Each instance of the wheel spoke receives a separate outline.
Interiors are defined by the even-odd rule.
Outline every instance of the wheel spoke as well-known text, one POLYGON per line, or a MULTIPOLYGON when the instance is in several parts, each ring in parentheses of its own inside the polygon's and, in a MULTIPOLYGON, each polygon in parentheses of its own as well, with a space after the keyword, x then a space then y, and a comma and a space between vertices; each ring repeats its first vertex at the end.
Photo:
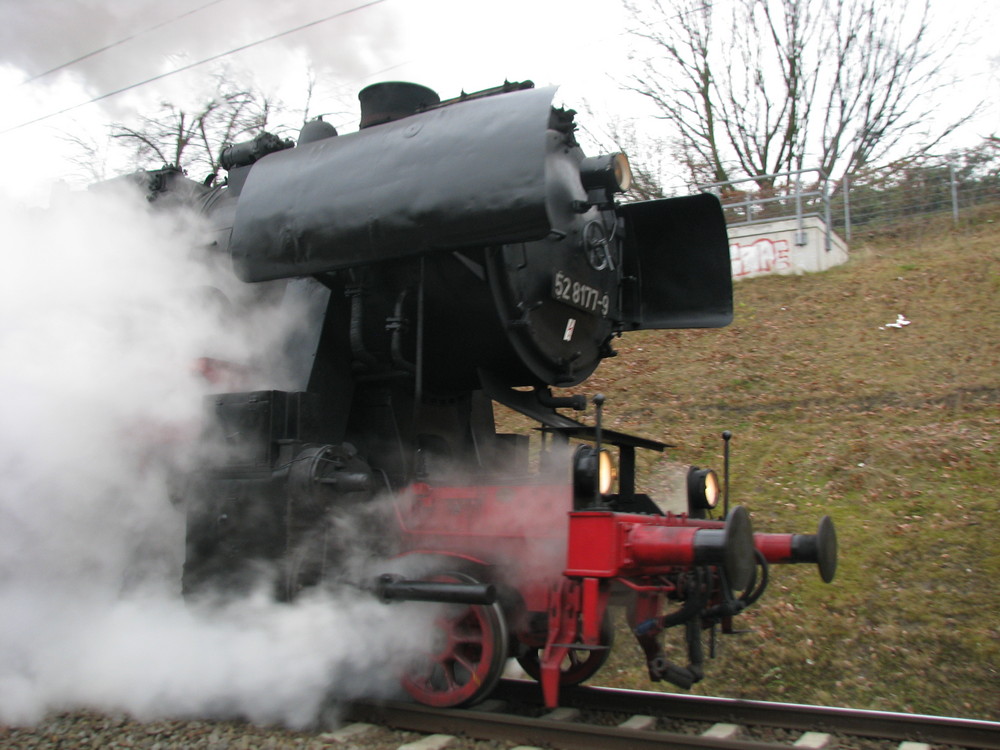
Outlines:
POLYGON ((452 661, 442 665, 445 681, 447 684, 447 692, 451 692, 461 687, 461 686, 456 677, 454 670, 454 662, 452 661))
POLYGON ((453 639, 453 642, 457 644, 480 644, 483 640, 483 636, 481 632, 470 632, 463 633, 457 633, 453 639))

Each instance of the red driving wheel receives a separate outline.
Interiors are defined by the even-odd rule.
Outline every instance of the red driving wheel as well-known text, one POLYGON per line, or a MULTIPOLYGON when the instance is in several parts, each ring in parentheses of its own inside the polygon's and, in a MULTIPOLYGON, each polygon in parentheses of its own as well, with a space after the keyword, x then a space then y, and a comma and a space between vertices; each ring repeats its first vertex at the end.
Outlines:
MULTIPOLYGON (((507 630, 503 613, 498 604, 488 605, 442 605, 442 612, 437 621, 436 647, 425 662, 414 665, 402 678, 403 688, 418 702, 436 707, 450 707, 473 704, 485 698, 495 687, 503 671, 507 655, 507 630)), ((445 582, 477 583, 476 579, 465 574, 451 572, 435 576, 434 580, 445 582)))

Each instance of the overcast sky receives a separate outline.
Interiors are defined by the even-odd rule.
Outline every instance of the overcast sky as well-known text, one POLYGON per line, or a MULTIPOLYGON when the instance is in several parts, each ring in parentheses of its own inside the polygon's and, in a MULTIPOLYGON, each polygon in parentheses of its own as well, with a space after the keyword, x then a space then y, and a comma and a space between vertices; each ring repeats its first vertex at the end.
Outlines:
MULTIPOLYGON (((318 79, 310 111, 324 114, 343 131, 357 127, 357 90, 377 80, 411 80, 430 86, 446 97, 495 85, 506 79, 561 85, 561 101, 578 109, 583 102, 596 111, 607 109, 649 117, 640 96, 621 94, 618 84, 629 74, 627 19, 617 0, 507 0, 501 4, 463 0, 299 0, 283 3, 261 0, 47 0, 0 0, 0 90, 5 92, 0 131, 278 33, 343 11, 338 17, 223 58, 226 63, 293 108, 303 106, 309 70, 318 79), (21 83, 54 67, 129 37, 125 42, 57 72, 21 83)), ((50 182, 67 173, 65 133, 101 134, 107 121, 155 110, 158 101, 183 102, 196 96, 217 63, 213 62, 0 136, 1 189, 15 190, 30 202, 38 202, 50 182)), ((979 41, 968 49, 963 65, 969 89, 951 92, 953 101, 967 101, 987 91, 996 102, 997 65, 989 60, 1000 56, 1000 14, 994 4, 973 0, 937 0, 941 23, 970 21, 979 41)), ((999 129, 996 105, 961 135, 963 146, 999 129)))

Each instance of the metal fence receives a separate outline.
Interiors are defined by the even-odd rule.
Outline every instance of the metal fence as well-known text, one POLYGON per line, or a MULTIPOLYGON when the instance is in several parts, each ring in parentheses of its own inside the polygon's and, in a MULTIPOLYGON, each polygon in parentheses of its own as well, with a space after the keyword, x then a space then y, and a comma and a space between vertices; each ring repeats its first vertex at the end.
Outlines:
POLYGON ((856 236, 890 229, 897 225, 937 215, 950 215, 956 224, 988 204, 1000 204, 1000 148, 991 153, 981 153, 973 160, 968 152, 960 162, 927 159, 905 165, 869 170, 838 182, 830 180, 819 168, 698 186, 698 190, 710 192, 720 196, 728 223, 752 224, 784 218, 796 218, 801 223, 806 216, 820 216, 831 229, 849 241, 856 236))
POLYGON ((698 190, 715 194, 720 198, 728 224, 757 224, 787 218, 797 218, 801 233, 805 216, 818 215, 824 219, 828 227, 832 225, 832 211, 829 180, 821 170, 813 169, 767 175, 761 177, 699 185, 698 190), (759 187, 762 182, 770 183, 768 187, 759 187))
POLYGON ((940 163, 917 168, 872 170, 849 179, 844 179, 833 199, 833 226, 849 240, 856 234, 883 230, 920 218, 949 215, 957 225, 963 217, 972 216, 983 205, 1000 203, 1000 177, 997 173, 976 175, 963 165, 940 163))

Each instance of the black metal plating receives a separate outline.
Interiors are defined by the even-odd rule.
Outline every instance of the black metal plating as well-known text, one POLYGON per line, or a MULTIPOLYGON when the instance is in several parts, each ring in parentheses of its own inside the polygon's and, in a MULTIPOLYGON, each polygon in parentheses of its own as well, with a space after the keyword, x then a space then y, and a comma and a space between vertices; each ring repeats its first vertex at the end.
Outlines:
POLYGON ((246 282, 306 275, 425 253, 432 249, 516 242, 545 237, 554 226, 549 211, 554 173, 570 172, 577 183, 576 198, 585 199, 574 161, 546 137, 554 88, 513 92, 434 109, 354 133, 318 141, 259 160, 247 179, 236 214, 231 249, 237 272, 246 282))

